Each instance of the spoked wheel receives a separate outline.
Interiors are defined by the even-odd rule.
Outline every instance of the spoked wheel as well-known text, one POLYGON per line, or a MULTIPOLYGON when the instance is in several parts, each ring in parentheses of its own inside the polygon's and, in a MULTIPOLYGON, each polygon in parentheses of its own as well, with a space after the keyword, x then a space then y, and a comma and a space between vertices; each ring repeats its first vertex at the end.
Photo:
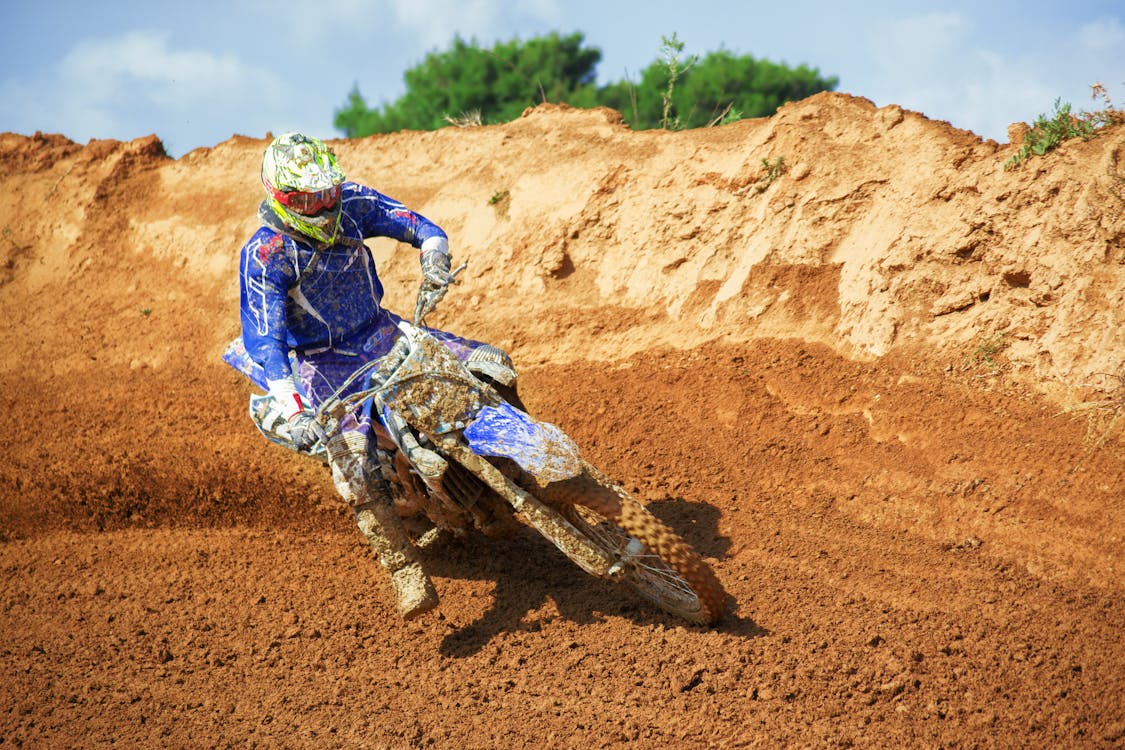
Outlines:
POLYGON ((697 624, 712 624, 722 616, 727 598, 724 589, 710 568, 684 540, 625 491, 590 470, 579 477, 552 485, 548 492, 559 510, 571 524, 618 560, 611 573, 612 578, 626 584, 643 597, 667 612, 697 624))

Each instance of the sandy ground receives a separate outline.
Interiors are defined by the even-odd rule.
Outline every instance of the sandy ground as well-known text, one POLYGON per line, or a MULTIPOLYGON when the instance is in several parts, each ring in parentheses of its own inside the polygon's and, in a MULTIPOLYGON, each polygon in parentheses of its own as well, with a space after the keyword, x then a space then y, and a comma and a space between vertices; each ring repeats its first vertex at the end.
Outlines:
MULTIPOLYGON (((19 747, 942 747, 1120 747, 1125 745, 1125 417, 1125 228, 1119 169, 1125 131, 1114 129, 1008 171, 1002 165, 1016 148, 844 94, 821 94, 763 118, 705 131, 629 133, 611 112, 542 105, 511 124, 335 142, 348 174, 406 202, 445 226, 470 270, 431 323, 508 347, 520 368, 523 398, 538 415, 563 427, 593 461, 632 490, 708 558, 738 607, 714 628, 687 627, 579 571, 530 530, 504 542, 474 538, 425 553, 443 600, 441 610, 409 624, 397 620, 385 581, 333 492, 327 471, 262 441, 244 415, 249 386, 217 358, 237 330, 237 250, 256 226, 257 168, 265 139, 241 136, 171 161, 156 138, 76 145, 59 136, 0 134, 0 311, 9 335, 0 366, 6 433, 0 476, 0 745, 19 747), (763 160, 787 165, 769 182, 763 160)), ((407 310, 418 279, 416 253, 376 240, 391 309, 407 310)))

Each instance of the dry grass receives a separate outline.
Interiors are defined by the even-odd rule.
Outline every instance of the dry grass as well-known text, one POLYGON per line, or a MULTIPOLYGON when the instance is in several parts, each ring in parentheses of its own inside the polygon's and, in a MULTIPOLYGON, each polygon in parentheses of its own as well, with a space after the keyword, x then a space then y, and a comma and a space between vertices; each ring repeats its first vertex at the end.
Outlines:
POLYGON ((1085 442, 1088 449, 1083 460, 1105 445, 1119 427, 1125 426, 1125 367, 1117 374, 1102 374, 1116 385, 1106 389, 1099 389, 1092 391, 1104 397, 1090 400, 1080 401, 1066 406, 1062 413, 1079 415, 1085 418, 1086 424, 1085 442))
POLYGON ((482 118, 480 110, 470 110, 472 111, 463 112, 458 116, 454 117, 446 114, 443 119, 447 122, 459 128, 477 126, 482 125, 482 118))

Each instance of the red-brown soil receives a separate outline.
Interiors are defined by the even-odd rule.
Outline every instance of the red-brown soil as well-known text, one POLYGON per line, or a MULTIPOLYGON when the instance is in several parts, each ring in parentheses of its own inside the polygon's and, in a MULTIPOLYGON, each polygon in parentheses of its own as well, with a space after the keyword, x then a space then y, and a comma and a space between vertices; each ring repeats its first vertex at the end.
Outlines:
MULTIPOLYGON (((775 116, 703 131, 631 133, 612 112, 542 105, 511 124, 333 142, 349 175, 404 201, 444 226, 468 270, 431 323, 508 348, 521 370, 521 391, 532 410, 567 430, 595 463, 629 487, 707 556, 738 606, 717 628, 685 626, 577 570, 531 531, 504 542, 475 539, 425 553, 443 600, 441 610, 409 624, 397 619, 386 583, 334 493, 326 470, 261 440, 244 413, 251 387, 217 358, 237 330, 237 250, 254 229, 262 139, 240 137, 169 160, 157 138, 77 145, 59 136, 0 134, 0 311, 6 332, 0 370, 4 441, 0 476, 0 745, 18 747, 933 747, 1121 747, 1125 742, 1125 404, 1125 130, 1116 127, 1005 171, 1016 145, 995 143, 910 112, 832 93, 784 106, 775 116), (786 166, 770 183, 763 161, 786 166)), ((417 253, 381 239, 373 243, 393 310, 407 311, 418 280, 417 253)))

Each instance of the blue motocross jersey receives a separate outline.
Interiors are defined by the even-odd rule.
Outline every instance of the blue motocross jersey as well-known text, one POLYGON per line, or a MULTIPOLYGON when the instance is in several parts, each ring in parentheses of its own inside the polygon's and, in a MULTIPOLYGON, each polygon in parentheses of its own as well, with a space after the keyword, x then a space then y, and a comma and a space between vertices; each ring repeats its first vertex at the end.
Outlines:
POLYGON ((250 357, 264 368, 266 378, 273 380, 290 376, 289 351, 347 347, 353 338, 381 318, 383 289, 371 255, 361 240, 372 237, 389 237, 418 248, 430 237, 447 237, 441 227, 374 189, 346 181, 342 186, 340 227, 336 244, 318 251, 312 244, 267 225, 260 228, 241 249, 240 310, 243 342, 250 357))

